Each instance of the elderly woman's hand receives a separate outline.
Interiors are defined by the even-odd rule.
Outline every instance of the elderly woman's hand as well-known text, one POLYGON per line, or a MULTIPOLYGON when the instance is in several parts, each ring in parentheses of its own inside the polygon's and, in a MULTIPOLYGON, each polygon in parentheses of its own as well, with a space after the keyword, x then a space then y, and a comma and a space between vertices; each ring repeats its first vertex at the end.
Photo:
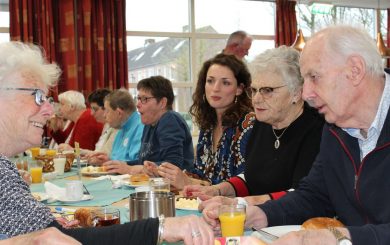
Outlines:
POLYGON ((164 241, 171 242, 175 242, 183 240, 184 244, 205 245, 214 245, 214 236, 213 231, 202 218, 194 215, 188 215, 190 216, 185 216, 169 218, 165 218, 164 232, 162 237, 164 241))
POLYGON ((51 118, 50 118, 48 122, 48 127, 55 132, 59 130, 62 130, 64 128, 65 124, 65 122, 63 118, 60 118, 56 116, 55 116, 51 118))
POLYGON ((139 165, 131 166, 127 165, 127 163, 122 161, 116 160, 112 160, 104 163, 103 165, 107 171, 111 173, 128 174, 135 174, 142 173, 143 171, 143 165, 139 165))
POLYGON ((221 235, 221 231, 219 219, 219 208, 220 204, 216 202, 212 202, 214 203, 210 203, 204 210, 203 208, 202 216, 205 221, 211 226, 214 231, 215 235, 219 236, 221 235))
POLYGON ((110 160, 108 155, 106 153, 100 152, 93 152, 95 153, 90 153, 84 157, 87 159, 87 160, 89 164, 96 165, 101 165, 105 162, 109 161, 110 160))
POLYGON ((166 178, 170 180, 170 184, 177 189, 181 190, 186 185, 190 184, 191 182, 190 178, 178 167, 168 162, 163 162, 158 168, 158 174, 162 177, 166 178))
POLYGON ((73 146, 72 148, 69 144, 65 143, 60 144, 58 146, 58 150, 57 148, 58 152, 66 151, 70 151, 73 150, 73 146))
POLYGON ((199 197, 203 200, 205 200, 210 198, 213 196, 218 196, 219 193, 217 187, 213 186, 192 185, 191 185, 188 185, 184 187, 183 190, 184 195, 189 197, 193 196, 195 197, 199 197))
POLYGON ((226 197, 222 196, 217 196, 209 199, 202 199, 201 197, 202 202, 200 203, 198 207, 199 211, 200 211, 204 210, 207 206, 214 205, 215 203, 219 205, 228 205, 237 203, 237 201, 233 198, 226 197))

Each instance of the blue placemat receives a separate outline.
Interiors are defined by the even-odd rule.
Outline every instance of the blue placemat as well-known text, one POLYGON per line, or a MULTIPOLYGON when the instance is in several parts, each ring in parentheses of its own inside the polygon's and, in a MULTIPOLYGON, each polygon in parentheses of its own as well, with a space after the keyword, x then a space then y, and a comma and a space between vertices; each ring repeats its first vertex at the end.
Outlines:
MULTIPOLYGON (((47 205, 54 206, 105 206, 110 205, 115 202, 117 202, 125 198, 128 198, 130 194, 135 191, 132 189, 112 189, 112 184, 109 180, 105 179, 106 180, 84 180, 83 182, 90 193, 94 199, 85 201, 71 203, 57 202, 47 203, 47 205)), ((45 192, 44 187, 42 183, 40 184, 31 184, 30 188, 32 192, 45 192)), ((57 179, 50 182, 61 187, 65 187, 66 180, 62 179, 57 179)))

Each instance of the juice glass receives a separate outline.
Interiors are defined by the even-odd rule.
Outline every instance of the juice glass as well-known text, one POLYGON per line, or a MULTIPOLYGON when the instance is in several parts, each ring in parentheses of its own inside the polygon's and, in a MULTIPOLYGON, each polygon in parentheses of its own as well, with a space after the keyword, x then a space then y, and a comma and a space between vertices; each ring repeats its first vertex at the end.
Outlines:
POLYGON ((32 147, 34 148, 30 148, 32 159, 35 160, 36 156, 38 156, 40 153, 40 148, 38 147, 32 147))
POLYGON ((224 237, 239 236, 243 236, 244 234, 244 226, 246 215, 246 210, 245 205, 221 205, 219 208, 219 218, 221 226, 222 236, 224 237))
POLYGON ((52 149, 47 149, 46 151, 46 155, 49 156, 54 157, 56 154, 57 153, 56 150, 52 149))
POLYGON ((35 162, 31 162, 30 167, 30 172, 32 180, 32 183, 41 183, 42 181, 42 167, 43 167, 40 161, 33 161, 35 162))

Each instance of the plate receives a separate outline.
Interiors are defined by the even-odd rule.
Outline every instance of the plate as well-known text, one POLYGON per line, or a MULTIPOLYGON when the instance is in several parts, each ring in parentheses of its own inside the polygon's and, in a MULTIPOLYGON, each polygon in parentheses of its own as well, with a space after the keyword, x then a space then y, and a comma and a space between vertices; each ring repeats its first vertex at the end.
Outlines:
POLYGON ((130 182, 125 180, 125 181, 122 182, 124 186, 131 187, 129 188, 134 188, 144 186, 149 186, 149 184, 150 186, 149 181, 137 182, 130 182))
POLYGON ((102 167, 98 167, 88 166, 89 167, 85 167, 81 168, 81 174, 84 176, 96 177, 106 175, 113 175, 116 173, 112 173, 104 171, 99 171, 103 168, 102 167))
POLYGON ((91 195, 83 195, 82 199, 80 200, 75 201, 73 200, 69 200, 65 198, 67 197, 62 197, 58 198, 58 201, 66 203, 74 203, 78 202, 85 201, 93 199, 93 196, 91 195))
POLYGON ((49 200, 49 196, 46 193, 42 192, 35 192, 31 193, 36 200, 42 202, 47 200, 48 198, 49 200))
MULTIPOLYGON (((268 227, 261 229, 271 234, 275 235, 279 237, 286 234, 286 233, 294 231, 298 231, 301 230, 301 226, 299 225, 288 225, 284 226, 278 226, 268 227)), ((255 230, 252 234, 252 235, 261 239, 268 243, 273 242, 267 238, 267 237, 256 231, 255 230)))
POLYGON ((197 199, 189 199, 178 197, 180 198, 176 198, 175 204, 175 208, 177 209, 184 210, 194 211, 198 211, 198 209, 199 203, 197 199))

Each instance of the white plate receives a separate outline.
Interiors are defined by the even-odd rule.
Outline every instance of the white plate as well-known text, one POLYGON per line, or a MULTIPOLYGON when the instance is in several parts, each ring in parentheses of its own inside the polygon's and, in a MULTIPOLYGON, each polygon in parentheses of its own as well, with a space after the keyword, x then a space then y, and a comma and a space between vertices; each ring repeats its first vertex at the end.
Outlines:
POLYGON ((176 198, 175 203, 175 207, 176 209, 185 210, 194 211, 198 211, 198 207, 199 203, 197 199, 186 200, 185 198, 176 198), (180 201, 177 200, 179 199, 180 201))
POLYGON ((67 198, 65 197, 58 198, 58 201, 66 203, 74 203, 78 202, 85 201, 93 199, 93 196, 91 195, 83 195, 82 199, 77 201, 65 199, 67 198))
POLYGON ((96 177, 106 175, 113 175, 116 173, 111 173, 107 172, 97 171, 98 168, 97 167, 89 166, 90 167, 85 167, 81 168, 81 174, 84 176, 96 177), (87 171, 88 170, 90 171, 87 171))
POLYGON ((35 199, 41 202, 45 201, 50 198, 49 197, 46 193, 42 192, 35 192, 31 193, 35 199))
MULTIPOLYGON (((271 234, 275 235, 279 237, 286 234, 287 233, 293 231, 297 231, 301 230, 301 226, 299 225, 288 225, 284 226, 278 226, 268 227, 261 229, 271 234)), ((261 239, 268 243, 272 242, 271 240, 267 239, 267 237, 255 231, 252 234, 252 235, 261 239)))

